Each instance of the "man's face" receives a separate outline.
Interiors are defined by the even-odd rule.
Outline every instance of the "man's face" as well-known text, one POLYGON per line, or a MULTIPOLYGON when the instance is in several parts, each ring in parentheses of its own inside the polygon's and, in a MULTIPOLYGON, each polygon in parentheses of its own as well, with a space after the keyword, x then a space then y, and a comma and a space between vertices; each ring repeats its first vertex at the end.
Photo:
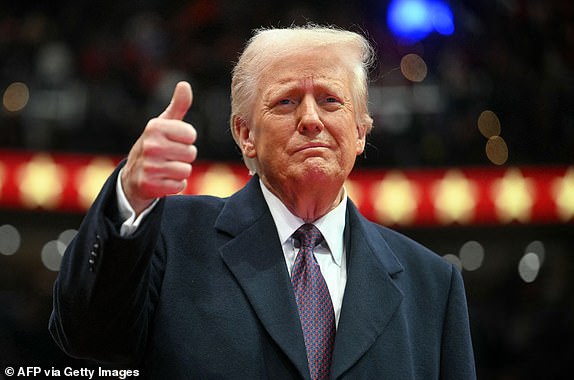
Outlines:
POLYGON ((350 74, 339 53, 326 49, 316 49, 283 59, 279 59, 265 69, 259 82, 249 136, 245 151, 248 157, 256 158, 258 162, 258 172, 264 182, 274 188, 285 188, 304 181, 310 185, 330 183, 340 187, 351 171, 357 155, 363 152, 365 140, 365 131, 357 126, 354 104, 351 100, 350 81, 350 74))

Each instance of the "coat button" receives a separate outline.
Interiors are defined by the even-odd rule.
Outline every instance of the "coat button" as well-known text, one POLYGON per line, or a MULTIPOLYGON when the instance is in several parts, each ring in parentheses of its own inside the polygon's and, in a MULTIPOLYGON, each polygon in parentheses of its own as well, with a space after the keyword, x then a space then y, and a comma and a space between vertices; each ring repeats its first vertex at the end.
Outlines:
POLYGON ((89 264, 89 269, 91 272, 95 271, 95 267, 97 260, 99 254, 101 250, 101 239, 99 235, 96 235, 96 240, 93 245, 90 253, 89 264))

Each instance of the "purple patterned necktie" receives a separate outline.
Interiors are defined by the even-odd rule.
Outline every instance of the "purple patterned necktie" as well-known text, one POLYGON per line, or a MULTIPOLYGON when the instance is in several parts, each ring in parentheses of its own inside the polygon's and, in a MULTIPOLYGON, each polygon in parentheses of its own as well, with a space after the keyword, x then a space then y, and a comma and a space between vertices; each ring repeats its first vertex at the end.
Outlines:
POLYGON ((313 254, 314 247, 323 239, 319 230, 312 224, 304 224, 294 233, 293 237, 300 242, 300 250, 296 258, 291 277, 299 312, 307 353, 309 369, 312 379, 328 379, 330 370, 332 352, 335 334, 335 320, 332 302, 326 282, 321 273, 320 268, 313 254))

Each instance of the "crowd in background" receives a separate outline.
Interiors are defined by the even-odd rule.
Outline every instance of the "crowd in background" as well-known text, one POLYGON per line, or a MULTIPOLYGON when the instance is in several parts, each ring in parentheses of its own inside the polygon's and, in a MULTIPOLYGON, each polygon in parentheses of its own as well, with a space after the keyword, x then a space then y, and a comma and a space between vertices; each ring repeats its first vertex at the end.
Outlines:
POLYGON ((452 36, 431 35, 424 41, 408 44, 399 43, 386 27, 385 14, 388 1, 363 0, 358 2, 291 2, 287 4, 254 0, 246 2, 201 0, 166 2, 150 1, 127 1, 78 2, 70 1, 14 3, 0 14, 0 88, 4 91, 12 82, 24 82, 31 93, 27 105, 19 112, 0 111, 0 148, 5 148, 125 154, 142 129, 147 119, 160 111, 168 99, 174 83, 182 79, 190 80, 195 92, 194 105, 186 118, 198 129, 200 158, 211 160, 238 160, 240 156, 233 144, 228 127, 230 70, 253 27, 312 22, 326 23, 364 31, 377 45, 379 60, 372 73, 373 89, 403 88, 410 92, 416 85, 432 88, 431 97, 417 108, 398 103, 398 109, 388 109, 389 103, 400 101, 393 94, 370 101, 375 124, 365 157, 360 164, 374 167, 478 165, 489 163, 484 154, 484 140, 476 128, 478 115, 486 109, 495 112, 501 121, 502 135, 508 143, 510 164, 557 163, 572 162, 574 148, 574 4, 566 0, 541 1, 513 0, 454 2, 455 32, 452 36), (408 82, 397 69, 401 58, 408 53, 419 54, 428 66, 428 77, 420 84, 408 82))

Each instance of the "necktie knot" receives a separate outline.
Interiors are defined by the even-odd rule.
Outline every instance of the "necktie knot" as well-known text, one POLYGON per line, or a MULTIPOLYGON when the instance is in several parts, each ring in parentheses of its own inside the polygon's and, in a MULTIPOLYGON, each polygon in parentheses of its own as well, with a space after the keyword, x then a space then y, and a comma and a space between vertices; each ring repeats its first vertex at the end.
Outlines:
POLYGON ((296 241, 300 243, 301 248, 306 249, 312 249, 316 246, 323 240, 323 236, 316 226, 312 224, 308 223, 299 227, 293 235, 296 241))

